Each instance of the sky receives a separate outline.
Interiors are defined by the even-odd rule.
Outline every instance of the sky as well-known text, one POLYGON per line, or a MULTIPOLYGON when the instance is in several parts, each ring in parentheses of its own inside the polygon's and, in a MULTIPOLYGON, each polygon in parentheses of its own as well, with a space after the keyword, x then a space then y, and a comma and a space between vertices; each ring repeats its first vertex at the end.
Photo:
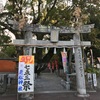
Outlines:
MULTIPOLYGON (((13 33, 12 33, 8 30, 7 29, 3 32, 5 32, 5 35, 7 35, 11 37, 11 40, 16 39, 13 33)), ((0 5, 1 3, 4 7, 5 5, 7 1, 8 0, 0 0, 0 5)))
POLYGON ((10 37, 12 41, 17 38, 15 36, 13 33, 11 33, 7 28, 4 32, 6 33, 4 34, 10 37))
POLYGON ((2 5, 5 6, 7 0, 0 0, 0 3, 4 4, 2 5))

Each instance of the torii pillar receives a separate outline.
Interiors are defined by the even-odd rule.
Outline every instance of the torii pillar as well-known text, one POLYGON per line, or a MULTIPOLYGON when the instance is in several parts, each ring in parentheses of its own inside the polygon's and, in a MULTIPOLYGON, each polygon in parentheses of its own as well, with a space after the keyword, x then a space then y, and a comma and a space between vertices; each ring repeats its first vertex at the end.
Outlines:
POLYGON ((80 37, 80 33, 78 32, 80 32, 77 28, 77 33, 76 33, 73 35, 74 45, 76 45, 76 47, 74 47, 75 53, 75 61, 76 75, 77 86, 77 90, 78 94, 77 95, 81 97, 86 97, 90 95, 86 93, 86 88, 85 81, 85 77, 83 65, 82 53, 81 44, 80 37))
MULTIPOLYGON (((29 27, 28 27, 25 32, 24 35, 24 44, 27 45, 31 43, 32 37, 32 32, 29 27)), ((31 100, 34 99, 34 93, 23 93, 25 94, 21 94, 23 95, 23 99, 27 100, 31 100)), ((32 47, 28 46, 25 46, 24 49, 24 55, 32 55, 32 47)), ((30 73, 33 74, 34 74, 35 73, 30 73)), ((33 75, 33 76, 34 76, 35 75, 33 75)))

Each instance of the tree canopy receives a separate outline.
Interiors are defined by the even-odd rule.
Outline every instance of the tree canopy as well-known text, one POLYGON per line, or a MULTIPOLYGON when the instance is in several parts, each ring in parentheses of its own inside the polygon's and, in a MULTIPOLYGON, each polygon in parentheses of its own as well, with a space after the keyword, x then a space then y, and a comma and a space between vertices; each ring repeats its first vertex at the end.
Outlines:
MULTIPOLYGON (((26 23, 33 24, 37 24, 53 26, 61 27, 62 26, 71 26, 73 22, 72 21, 73 17, 73 13, 74 7, 78 5, 81 8, 82 12, 83 24, 95 24, 95 27, 89 35, 83 37, 84 40, 90 40, 92 43, 92 47, 94 48, 98 48, 99 51, 100 43, 100 0, 8 0, 4 9, 4 12, 0 13, 0 19, 1 17, 0 24, 0 30, 2 31, 6 29, 7 29, 13 33, 16 37, 17 39, 21 39, 24 38, 24 33, 20 31, 20 32, 13 29, 13 27, 10 23, 9 25, 9 20, 13 20, 18 22, 20 23, 23 18, 24 24, 25 25, 26 23)), ((44 37, 40 34, 38 37, 38 39, 42 39, 44 37)), ((59 38, 65 39, 69 37, 64 36, 62 37, 59 38)))

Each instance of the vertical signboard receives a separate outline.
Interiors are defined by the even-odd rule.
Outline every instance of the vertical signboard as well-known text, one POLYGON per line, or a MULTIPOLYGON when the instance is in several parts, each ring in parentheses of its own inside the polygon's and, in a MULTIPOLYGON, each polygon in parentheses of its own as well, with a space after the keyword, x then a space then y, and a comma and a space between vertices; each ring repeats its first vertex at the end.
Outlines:
POLYGON ((100 57, 97 57, 97 58, 100 64, 100 57))
POLYGON ((23 93, 26 92, 24 93, 29 92, 34 92, 34 56, 26 55, 24 56, 19 56, 19 60, 18 73, 18 91, 19 93, 23 93))
POLYGON ((69 90, 70 88, 70 87, 69 83, 70 79, 68 75, 69 74, 68 69, 67 62, 68 64, 67 57, 67 52, 61 52, 62 58, 62 60, 64 72, 66 75, 66 81, 67 81, 66 85, 68 86, 65 88, 69 90))
POLYGON ((91 73, 87 73, 88 83, 92 84, 92 74, 91 73))
POLYGON ((97 74, 93 73, 93 84, 95 88, 97 85, 97 80, 96 75, 97 74))
POLYGON ((67 55, 67 52, 61 52, 62 58, 63 68, 65 73, 66 73, 68 69, 67 68, 67 57, 66 59, 67 55))

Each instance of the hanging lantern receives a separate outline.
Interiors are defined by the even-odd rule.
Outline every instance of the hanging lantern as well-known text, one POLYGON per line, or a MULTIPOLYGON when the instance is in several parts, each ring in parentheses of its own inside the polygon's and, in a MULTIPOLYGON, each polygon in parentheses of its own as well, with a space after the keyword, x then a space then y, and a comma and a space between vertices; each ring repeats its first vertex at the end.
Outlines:
POLYGON ((67 49, 63 48, 63 52, 66 52, 66 50, 67 49))
POLYGON ((36 51, 36 47, 34 47, 33 52, 35 55, 36 51))
POLYGON ((56 48, 54 48, 54 54, 56 54, 56 48))
POLYGON ((48 52, 48 48, 46 46, 45 50, 45 54, 49 53, 48 52))

